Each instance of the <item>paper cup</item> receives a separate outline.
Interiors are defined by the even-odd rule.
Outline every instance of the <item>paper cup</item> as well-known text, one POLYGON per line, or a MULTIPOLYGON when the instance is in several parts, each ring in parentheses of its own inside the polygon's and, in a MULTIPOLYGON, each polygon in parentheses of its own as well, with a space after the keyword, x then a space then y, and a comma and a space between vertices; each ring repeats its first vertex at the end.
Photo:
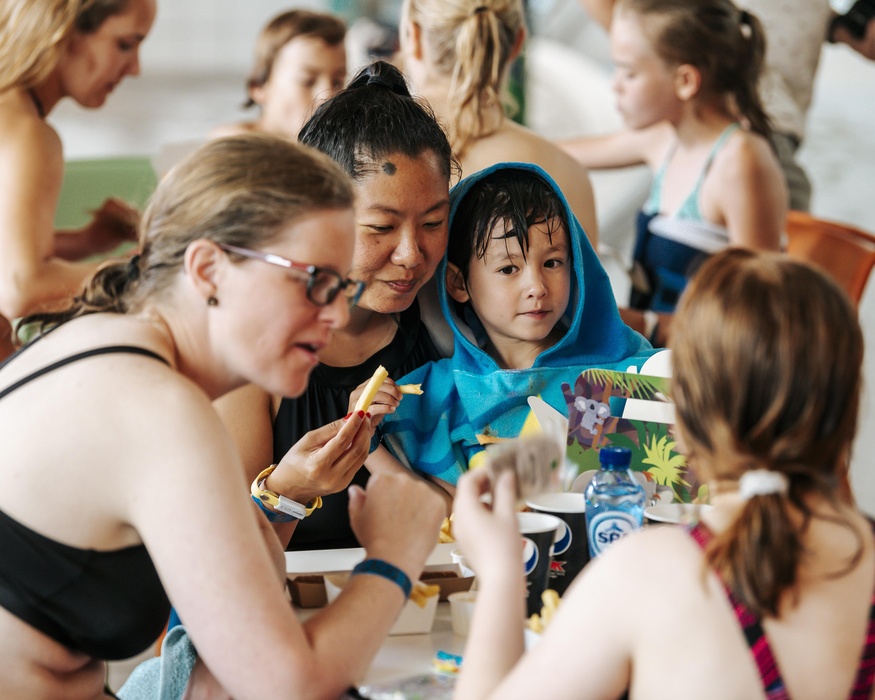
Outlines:
POLYGON ((572 581, 590 560, 587 538, 584 495, 580 493, 561 492, 541 495, 526 500, 526 504, 533 511, 555 516, 561 520, 561 528, 552 549, 552 560, 548 576, 548 587, 563 595, 572 581))
POLYGON ((454 634, 461 636, 468 636, 470 630, 474 609, 476 602, 476 591, 461 592, 453 593, 448 596, 448 600, 450 604, 452 627, 454 634))
POLYGON ((542 606, 541 595, 548 586, 552 547, 558 532, 562 530, 562 521, 553 515, 538 513, 525 512, 517 514, 518 524, 522 539, 522 560, 527 583, 527 615, 539 614, 542 606))

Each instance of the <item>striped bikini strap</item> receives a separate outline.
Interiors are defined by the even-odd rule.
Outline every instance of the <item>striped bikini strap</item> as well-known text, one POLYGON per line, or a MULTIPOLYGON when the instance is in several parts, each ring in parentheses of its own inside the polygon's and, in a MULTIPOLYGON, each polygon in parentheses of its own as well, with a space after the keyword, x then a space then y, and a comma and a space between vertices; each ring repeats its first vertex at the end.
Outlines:
MULTIPOLYGON (((747 606, 738 599, 721 579, 721 583, 732 607, 735 615, 741 627, 759 673, 764 691, 768 700, 790 700, 775 659, 759 619, 747 606)), ((703 551, 712 537, 710 532, 702 523, 696 523, 689 530, 691 536, 703 551)))
MULTIPOLYGON (((851 694, 849 700, 869 700, 872 694, 873 686, 875 686, 875 590, 871 602, 864 646, 851 694)), ((875 521, 870 521, 874 532, 875 530, 875 521)))

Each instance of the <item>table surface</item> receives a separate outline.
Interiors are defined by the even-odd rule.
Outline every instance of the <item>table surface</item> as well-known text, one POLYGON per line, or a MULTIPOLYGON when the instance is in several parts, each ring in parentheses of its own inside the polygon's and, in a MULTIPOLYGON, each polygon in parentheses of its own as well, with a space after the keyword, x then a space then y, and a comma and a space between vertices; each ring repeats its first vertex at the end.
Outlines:
MULTIPOLYGON (((453 633, 449 603, 443 602, 438 604, 432 629, 429 634, 393 635, 387 637, 363 680, 363 684, 378 684, 433 672, 435 668, 432 662, 436 652, 440 650, 461 656, 467 639, 453 633)), ((286 552, 286 567, 289 574, 310 574, 343 571, 347 571, 366 557, 362 548, 333 550, 317 550, 305 552, 286 552)), ((438 545, 426 562, 426 566, 438 566, 452 564, 450 553, 458 546, 453 543, 438 545)), ((297 609, 299 618, 306 619, 319 609, 297 609)))

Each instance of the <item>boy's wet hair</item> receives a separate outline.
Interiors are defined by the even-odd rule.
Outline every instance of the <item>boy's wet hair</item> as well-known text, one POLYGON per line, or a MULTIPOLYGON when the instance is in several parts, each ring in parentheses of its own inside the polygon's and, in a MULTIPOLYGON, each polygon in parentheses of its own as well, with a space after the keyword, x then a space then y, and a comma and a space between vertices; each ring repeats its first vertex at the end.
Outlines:
POLYGON ((537 173, 519 168, 504 168, 486 176, 473 185, 464 195, 457 208, 450 227, 447 260, 457 266, 466 282, 473 257, 483 258, 492 239, 492 233, 499 222, 505 222, 506 238, 515 238, 519 243, 524 259, 529 246, 529 227, 546 221, 551 242, 553 233, 563 230, 570 234, 565 205, 552 186, 537 173))

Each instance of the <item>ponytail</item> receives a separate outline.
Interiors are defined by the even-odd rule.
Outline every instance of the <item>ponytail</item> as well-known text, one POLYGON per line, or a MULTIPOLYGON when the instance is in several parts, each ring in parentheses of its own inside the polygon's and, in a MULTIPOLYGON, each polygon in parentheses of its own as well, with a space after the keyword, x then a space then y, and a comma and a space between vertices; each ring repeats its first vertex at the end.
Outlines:
POLYGON ((735 76, 733 93, 737 108, 741 116, 749 123, 750 129, 768 139, 772 133, 772 124, 762 104, 759 89, 759 83, 765 62, 766 44, 766 35, 759 18, 743 9, 739 14, 740 39, 742 48, 737 54, 734 68, 735 76))
POLYGON ((410 18, 421 26, 424 40, 428 43, 435 67, 450 79, 449 101, 449 118, 451 137, 456 157, 462 157, 473 140, 495 133, 501 125, 504 115, 501 111, 497 118, 491 109, 496 106, 503 109, 500 92, 503 75, 510 61, 516 40, 525 26, 521 0, 409 0, 410 18))
POLYGON ((450 113, 450 123, 454 125, 454 145, 457 156, 461 157, 473 139, 489 135, 497 130, 501 123, 486 124, 486 115, 489 108, 500 104, 499 89, 503 70, 512 48, 496 14, 484 6, 480 6, 461 23, 456 39, 455 50, 456 58, 449 95, 450 113))
POLYGON ((719 489, 736 483, 745 502, 734 522, 723 532, 715 535, 705 550, 705 563, 714 568, 737 598, 759 616, 777 616, 783 594, 796 587, 807 527, 812 519, 828 520, 852 532, 858 544, 855 553, 831 576, 840 577, 858 565, 863 552, 863 536, 845 514, 848 504, 842 490, 859 414, 863 338, 856 311, 838 285, 811 266, 777 255, 730 248, 707 259, 688 285, 678 307, 670 345, 672 352, 672 391, 676 406, 678 429, 687 448, 688 464, 719 489), (812 495, 831 504, 834 508, 809 508, 812 495))

